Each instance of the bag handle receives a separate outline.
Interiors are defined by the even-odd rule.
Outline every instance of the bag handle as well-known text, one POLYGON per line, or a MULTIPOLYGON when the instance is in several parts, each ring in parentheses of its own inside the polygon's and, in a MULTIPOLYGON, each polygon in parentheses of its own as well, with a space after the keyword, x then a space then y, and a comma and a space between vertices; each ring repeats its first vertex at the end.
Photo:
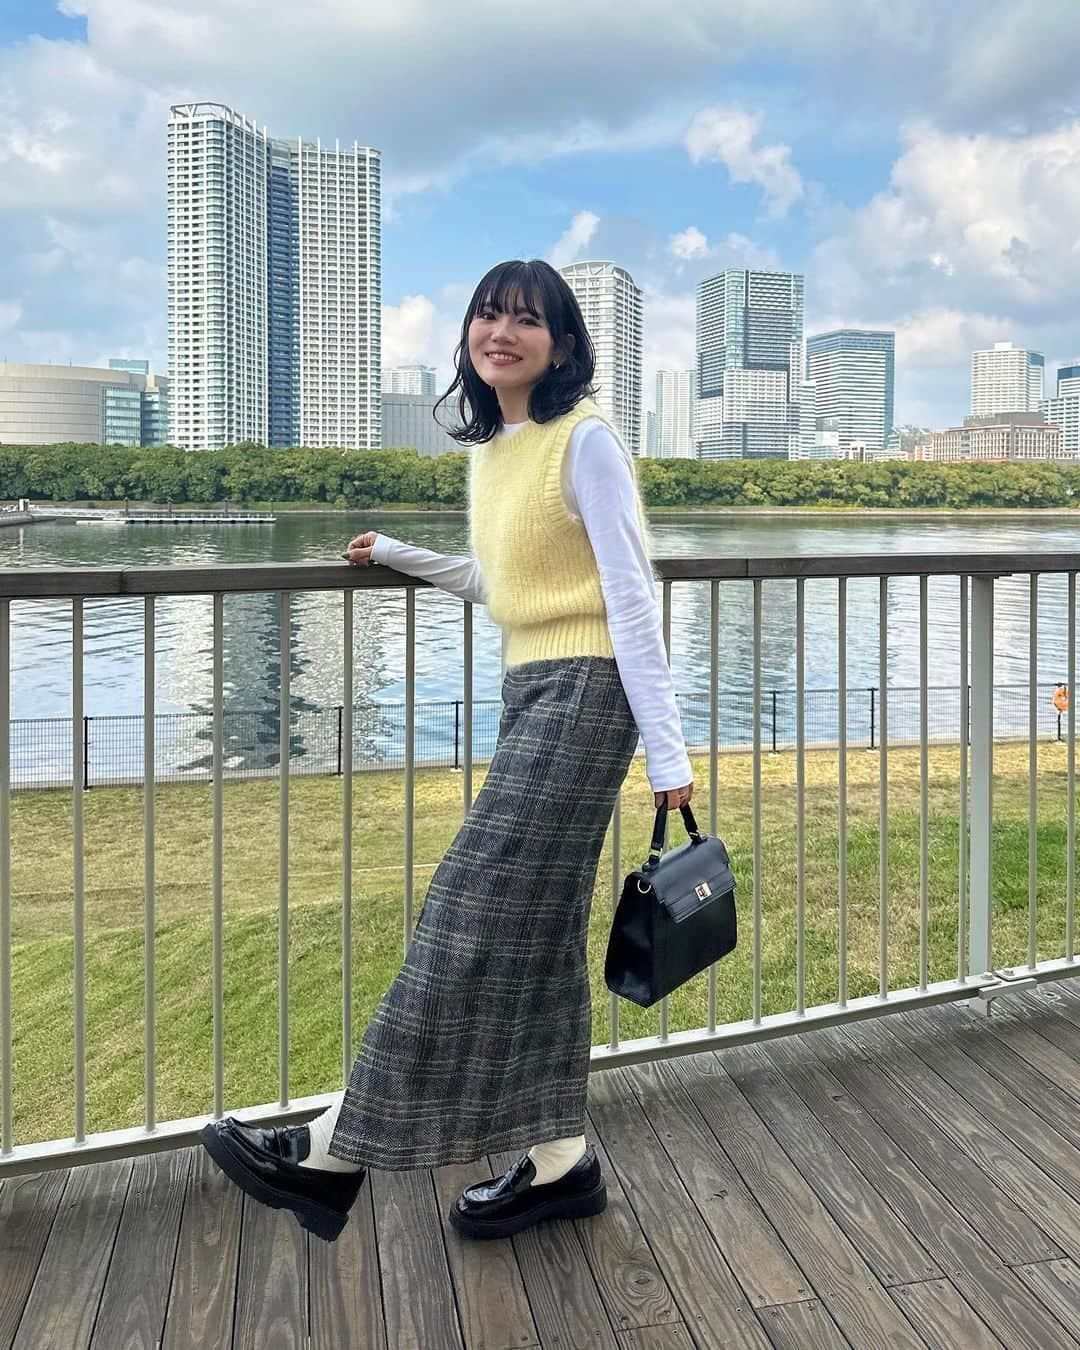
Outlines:
MULTIPOLYGON (((669 806, 665 800, 657 809, 649 856, 643 868, 655 867, 658 863, 664 847, 669 806)), ((702 842, 702 836, 688 802, 682 804, 679 808, 691 842, 697 844, 702 842)))

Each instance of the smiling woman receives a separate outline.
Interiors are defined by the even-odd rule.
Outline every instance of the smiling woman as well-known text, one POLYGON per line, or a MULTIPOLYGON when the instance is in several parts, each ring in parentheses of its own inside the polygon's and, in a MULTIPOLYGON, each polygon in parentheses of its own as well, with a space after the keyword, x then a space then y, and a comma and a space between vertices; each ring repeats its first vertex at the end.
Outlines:
POLYGON ((541 424, 570 411, 581 399, 596 393, 592 383, 595 361, 592 343, 572 291, 564 278, 545 261, 512 260, 494 266, 478 283, 463 320, 461 339, 455 353, 456 377, 435 408, 457 392, 460 426, 444 428, 451 437, 464 445, 489 441, 503 424, 528 420, 541 424))

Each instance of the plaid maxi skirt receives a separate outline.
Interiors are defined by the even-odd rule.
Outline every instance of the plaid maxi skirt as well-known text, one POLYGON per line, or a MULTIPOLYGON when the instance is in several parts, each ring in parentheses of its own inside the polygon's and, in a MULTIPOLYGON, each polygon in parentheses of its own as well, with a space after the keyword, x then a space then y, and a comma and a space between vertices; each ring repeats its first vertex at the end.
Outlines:
POLYGON ((476 1160, 485 1154, 583 1133, 593 1024, 586 948, 590 910, 602 844, 639 737, 614 658, 587 655, 529 661, 504 672, 498 741, 483 786, 430 882, 408 953, 367 1028, 346 1088, 329 1151, 337 1158, 380 1169, 425 1168, 476 1160))

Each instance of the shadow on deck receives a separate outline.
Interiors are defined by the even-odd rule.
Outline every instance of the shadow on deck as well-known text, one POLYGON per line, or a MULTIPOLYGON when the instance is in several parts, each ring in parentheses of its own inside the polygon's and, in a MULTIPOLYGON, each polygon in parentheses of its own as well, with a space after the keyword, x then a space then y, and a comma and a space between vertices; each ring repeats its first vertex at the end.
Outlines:
MULTIPOLYGON (((244 1197, 198 1147, 50 1172, 0 1182, 0 1344, 34 1350, 103 1347, 351 1346, 400 1350, 638 1347, 647 1350, 744 1346, 813 1350, 817 1347, 1080 1348, 1080 983, 1067 981, 998 1002, 990 1019, 950 1005, 744 1047, 593 1073, 588 1136, 598 1145, 609 1191, 608 1209, 593 1219, 544 1223, 510 1239, 470 1243, 448 1227, 445 1211, 462 1186, 489 1175, 483 1162, 428 1171, 370 1174, 347 1227, 335 1245, 308 1236, 289 1213, 268 1210, 244 1197)), ((517 1154, 491 1155, 491 1174, 499 1174, 517 1154)))

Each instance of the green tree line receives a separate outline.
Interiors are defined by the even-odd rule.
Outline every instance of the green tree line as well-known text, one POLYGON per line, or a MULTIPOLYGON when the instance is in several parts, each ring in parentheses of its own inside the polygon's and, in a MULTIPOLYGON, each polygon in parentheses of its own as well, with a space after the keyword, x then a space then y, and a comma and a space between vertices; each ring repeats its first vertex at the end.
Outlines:
MULTIPOLYGON (((362 508, 396 504, 462 509, 467 505, 468 449, 424 457, 414 449, 350 450, 302 447, 276 450, 247 442, 215 451, 187 451, 169 446, 143 448, 62 443, 43 446, 0 445, 0 498, 63 501, 238 502, 308 502, 362 508)), ((758 506, 943 507, 1072 507, 1080 498, 1080 462, 979 463, 804 461, 706 461, 645 459, 637 462, 638 479, 646 506, 692 508, 758 506)))

